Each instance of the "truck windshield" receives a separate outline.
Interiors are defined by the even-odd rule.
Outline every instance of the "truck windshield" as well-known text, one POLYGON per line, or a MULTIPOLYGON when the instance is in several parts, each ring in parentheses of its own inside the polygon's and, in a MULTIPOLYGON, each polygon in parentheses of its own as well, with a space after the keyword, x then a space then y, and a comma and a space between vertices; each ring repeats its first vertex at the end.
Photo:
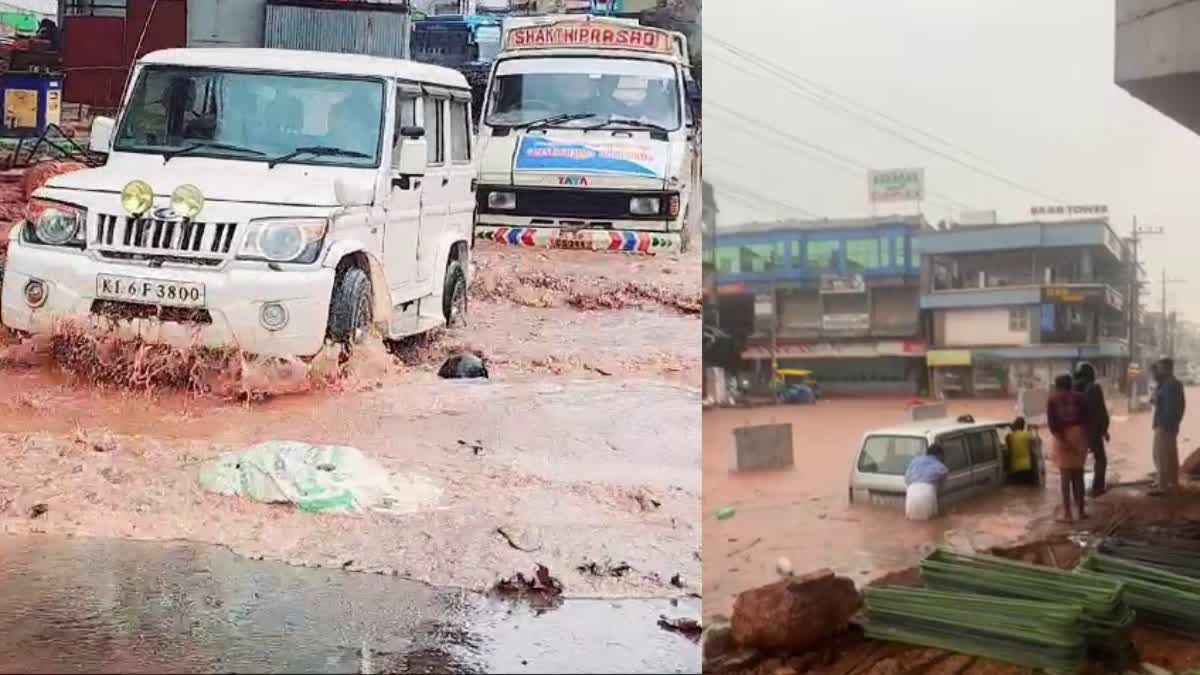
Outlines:
POLYGON ((383 116, 384 85, 382 81, 305 75, 285 75, 175 67, 149 66, 142 70, 114 143, 115 152, 161 153, 169 157, 186 148, 187 156, 224 157, 264 162, 292 152, 298 147, 333 147, 347 152, 299 155, 288 161, 294 163, 365 167, 378 167, 383 116))
POLYGON ((562 125, 589 126, 609 118, 638 121, 673 131, 681 127, 681 110, 677 69, 669 63, 631 59, 597 58, 515 58, 499 62, 492 84, 486 123, 493 126, 515 126, 549 118, 571 119, 562 125))
POLYGON ((499 27, 495 26, 480 26, 476 29, 475 38, 478 48, 478 61, 489 62, 495 60, 501 50, 501 32, 499 27))

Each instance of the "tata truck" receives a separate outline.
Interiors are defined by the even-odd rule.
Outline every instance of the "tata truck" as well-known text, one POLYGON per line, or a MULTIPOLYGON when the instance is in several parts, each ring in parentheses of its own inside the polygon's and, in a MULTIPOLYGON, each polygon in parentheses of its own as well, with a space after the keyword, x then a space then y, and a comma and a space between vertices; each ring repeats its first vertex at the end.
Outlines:
POLYGON ((686 40, 683 34, 640 25, 637 21, 585 15, 506 18, 503 28, 503 46, 491 70, 480 126, 474 238, 508 245, 657 254, 681 251, 699 243, 702 198, 700 138, 686 40))

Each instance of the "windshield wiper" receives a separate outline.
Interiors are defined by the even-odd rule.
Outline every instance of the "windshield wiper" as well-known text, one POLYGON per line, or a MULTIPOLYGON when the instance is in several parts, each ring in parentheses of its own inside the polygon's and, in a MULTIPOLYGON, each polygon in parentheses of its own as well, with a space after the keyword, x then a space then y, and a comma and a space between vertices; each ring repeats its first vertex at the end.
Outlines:
POLYGON ((594 126, 585 127, 586 130, 598 129, 613 125, 621 125, 636 128, 669 133, 670 130, 663 126, 652 122, 645 122, 632 118, 617 116, 611 116, 605 121, 594 126))
POLYGON ((250 148, 247 148, 235 145, 216 142, 205 142, 200 142, 180 148, 163 152, 164 164, 174 157, 190 153, 202 148, 211 148, 215 149, 247 153, 262 156, 266 153, 250 148))
POLYGON ((301 155, 308 154, 327 157, 348 157, 369 159, 371 156, 361 152, 330 146, 308 146, 304 147, 299 147, 284 155, 272 159, 268 161, 268 168, 272 168, 281 163, 301 155))
POLYGON ((560 114, 538 119, 532 121, 511 125, 510 128, 519 129, 529 129, 537 127, 562 123, 597 116, 593 113, 571 113, 567 114, 560 114))

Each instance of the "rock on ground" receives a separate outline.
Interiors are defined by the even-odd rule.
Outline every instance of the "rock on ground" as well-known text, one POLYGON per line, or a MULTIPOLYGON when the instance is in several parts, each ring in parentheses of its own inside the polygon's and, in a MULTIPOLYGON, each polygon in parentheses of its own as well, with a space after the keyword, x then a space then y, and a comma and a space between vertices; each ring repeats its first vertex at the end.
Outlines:
POLYGON ((742 646, 766 650, 803 651, 844 630, 862 602, 852 579, 835 576, 831 570, 821 570, 804 576, 786 579, 741 593, 735 600, 732 621, 734 639, 742 646))

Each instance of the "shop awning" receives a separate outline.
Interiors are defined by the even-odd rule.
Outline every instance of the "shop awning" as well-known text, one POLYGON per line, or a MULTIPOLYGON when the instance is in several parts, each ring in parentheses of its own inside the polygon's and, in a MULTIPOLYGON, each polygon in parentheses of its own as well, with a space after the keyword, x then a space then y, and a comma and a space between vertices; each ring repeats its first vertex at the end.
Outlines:
POLYGON ((972 354, 970 350, 929 350, 926 355, 927 363, 928 367, 953 367, 970 366, 972 362, 972 354))

